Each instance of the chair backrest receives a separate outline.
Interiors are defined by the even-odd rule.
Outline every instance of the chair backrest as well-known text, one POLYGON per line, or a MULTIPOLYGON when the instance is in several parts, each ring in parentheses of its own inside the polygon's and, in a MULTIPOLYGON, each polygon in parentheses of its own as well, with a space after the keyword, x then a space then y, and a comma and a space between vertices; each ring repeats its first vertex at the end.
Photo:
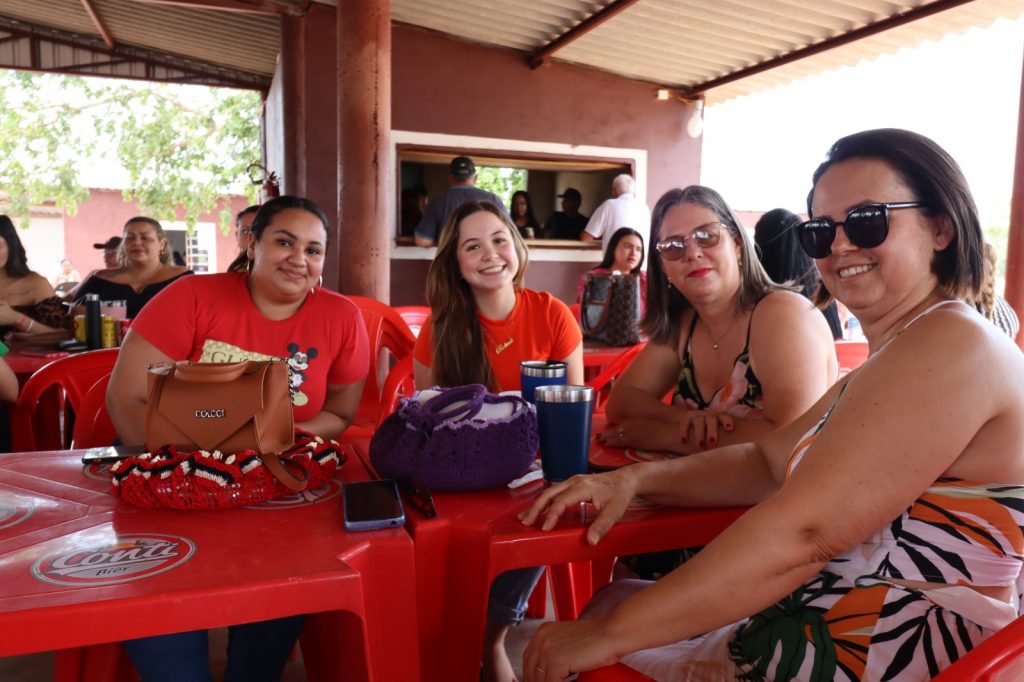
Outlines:
POLYGON ((596 376, 585 383, 594 389, 594 401, 593 408, 595 413, 603 413, 608 392, 605 388, 610 389, 612 382, 620 377, 646 345, 646 341, 635 345, 625 350, 613 361, 609 364, 596 376))
POLYGON ((410 396, 415 392, 414 369, 413 358, 411 354, 399 359, 391 369, 382 387, 380 399, 380 405, 376 422, 377 426, 394 411, 400 398, 410 396))
POLYGON ((968 679, 974 682, 1010 682, 1024 679, 1024 617, 1020 617, 984 641, 933 679, 933 682, 961 682, 968 679))
POLYGON ((101 378, 111 373, 118 354, 117 347, 86 352, 55 360, 35 372, 22 387, 12 417, 12 434, 13 446, 16 451, 63 449, 70 446, 69 439, 64 437, 72 414, 77 411, 86 392, 101 378))
POLYGON ((381 408, 381 388, 393 362, 412 354, 415 338, 408 326, 397 312, 385 304, 375 300, 359 296, 346 296, 359 307, 363 315, 369 340, 370 365, 356 417, 352 424, 366 428, 374 427, 381 408))
POLYGON ((428 306, 397 306, 393 308, 402 318, 408 326, 414 337, 418 337, 424 322, 430 318, 431 310, 428 306))
POLYGON ((112 444, 117 435, 106 409, 105 397, 110 375, 102 376, 85 394, 76 411, 71 448, 86 448, 108 446, 112 444))
POLYGON ((839 375, 840 377, 845 375, 865 362, 868 356, 869 349, 867 341, 846 341, 840 340, 835 342, 835 346, 839 367, 839 375))

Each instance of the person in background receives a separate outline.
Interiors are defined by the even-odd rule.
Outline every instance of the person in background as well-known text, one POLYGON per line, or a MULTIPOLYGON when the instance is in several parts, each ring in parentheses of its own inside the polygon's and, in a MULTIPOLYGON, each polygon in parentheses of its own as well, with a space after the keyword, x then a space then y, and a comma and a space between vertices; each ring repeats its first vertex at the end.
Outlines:
MULTIPOLYGON (((756 223, 754 231, 754 239, 759 259, 767 274, 774 282, 798 287, 799 291, 808 299, 812 299, 820 281, 820 277, 812 260, 801 248, 795 229, 801 221, 799 216, 783 208, 778 208, 767 212, 756 223)), ((843 339, 843 329, 835 301, 831 302, 821 311, 828 323, 834 339, 843 339)))
POLYGON ((126 300, 128 318, 134 319, 145 304, 173 281, 192 272, 184 267, 172 265, 170 249, 162 227, 158 221, 148 217, 136 216, 128 220, 124 227, 120 267, 95 272, 71 294, 78 300, 91 293, 98 294, 101 300, 126 300))
MULTIPOLYGON (((529 290, 523 286, 529 253, 521 235, 499 205, 474 200, 457 208, 443 229, 437 251, 427 275, 427 296, 432 316, 423 324, 414 349, 415 384, 418 389, 483 384, 491 391, 520 390, 520 362, 526 360, 559 360, 567 363, 567 384, 583 384, 582 337, 579 326, 566 305, 548 293, 529 290)), ((484 643, 482 681, 511 682, 515 678, 504 644, 509 628, 521 622, 530 595, 544 568, 526 568, 503 573, 494 580, 490 591, 484 643)))
POLYGON ((61 268, 61 272, 54 277, 52 284, 55 289, 63 284, 73 284, 81 281, 81 276, 79 272, 75 270, 72 262, 69 258, 65 258, 60 261, 61 268))
POLYGON ((7 215, 0 215, 0 338, 11 332, 30 334, 66 330, 69 325, 69 318, 63 303, 45 277, 29 269, 25 250, 13 223, 7 215))
POLYGON ((641 295, 640 302, 641 315, 645 309, 647 274, 641 267, 645 256, 643 239, 639 232, 626 226, 615 231, 611 238, 603 259, 597 266, 581 276, 577 288, 577 303, 581 303, 588 273, 609 274, 617 272, 623 274, 633 274, 639 277, 641 295))
MULTIPOLYGON (((2 356, 0 356, 0 401, 13 403, 16 402, 19 390, 18 378, 2 356)), ((6 415, 3 415, 0 420, 6 421, 6 415)))
POLYGON ((475 187, 477 176, 474 162, 468 157, 460 156, 453 159, 450 164, 449 180, 450 188, 444 193, 430 201, 422 218, 415 228, 415 241, 417 246, 432 247, 437 243, 441 227, 446 224, 449 217, 459 206, 468 201, 488 201, 500 207, 504 212, 504 205, 496 195, 488 191, 475 187))
POLYGON ((259 205, 251 205, 239 212, 235 217, 235 233, 236 243, 238 247, 238 254, 228 267, 227 272, 244 272, 248 264, 247 250, 252 232, 251 226, 260 207, 259 205))
POLYGON ((535 238, 539 234, 540 226, 534 215, 532 204, 529 194, 526 191, 520 190, 513 193, 510 204, 510 216, 523 237, 527 239, 535 238))
POLYGON ((983 277, 982 234, 974 201, 958 164, 933 141, 910 131, 880 128, 838 139, 814 174, 807 221, 797 228, 823 279, 819 302, 835 295, 861 320, 870 346, 869 360, 834 384, 812 408, 785 427, 753 442, 664 462, 638 464, 595 476, 579 476, 545 490, 521 520, 551 529, 561 512, 587 501, 599 512, 587 532, 589 543, 599 542, 637 494, 653 503, 688 507, 754 505, 695 557, 658 582, 618 581, 597 595, 584 612, 585 622, 543 625, 524 655, 525 682, 552 681, 619 660, 659 680, 930 680, 1018 616, 1017 589, 1024 549, 1024 356, 1013 342, 961 300, 974 297, 983 277))
POLYGON ((995 248, 987 241, 984 245, 984 275, 980 291, 974 301, 974 307, 989 320, 1007 334, 1010 338, 1015 340, 1019 329, 1019 321, 1016 313, 1005 298, 995 292, 996 269, 998 257, 995 248))
POLYGON ((412 186, 403 189, 401 195, 400 218, 400 236, 414 236, 415 228, 425 213, 428 203, 428 194, 426 188, 418 183, 412 186))
MULTIPOLYGON (((174 361, 213 362, 284 359, 290 366, 295 426, 323 438, 339 438, 355 416, 369 364, 369 347, 362 315, 351 301, 318 285, 328 244, 327 217, 312 201, 294 196, 280 196, 265 203, 256 215, 247 252, 253 266, 245 271, 180 278, 157 295, 134 321, 113 369, 106 397, 109 414, 121 441, 128 446, 144 442, 148 366, 174 361)), ((229 627, 227 682, 277 682, 301 629, 304 616, 229 627)), ((145 682, 210 681, 206 630, 128 641, 123 644, 145 682)))
POLYGON ((579 212, 582 200, 581 193, 575 188, 567 187, 559 197, 561 201, 562 211, 557 211, 552 214, 545 223, 543 229, 544 238, 553 239, 579 240, 581 233, 587 225, 589 218, 579 212))
POLYGON ((613 179, 610 198, 601 204, 591 217, 584 230, 579 235, 579 239, 585 241, 602 240, 602 250, 606 250, 613 232, 621 227, 629 227, 639 232, 647 244, 650 232, 651 214, 646 205, 635 197, 635 181, 629 174, 620 174, 613 179))
MULTIPOLYGON (((100 243, 94 243, 93 248, 103 250, 104 267, 107 269, 114 269, 119 267, 120 260, 120 248, 122 241, 122 236, 113 236, 104 242, 100 243)), ((96 271, 94 269, 87 277, 87 278, 96 271)))

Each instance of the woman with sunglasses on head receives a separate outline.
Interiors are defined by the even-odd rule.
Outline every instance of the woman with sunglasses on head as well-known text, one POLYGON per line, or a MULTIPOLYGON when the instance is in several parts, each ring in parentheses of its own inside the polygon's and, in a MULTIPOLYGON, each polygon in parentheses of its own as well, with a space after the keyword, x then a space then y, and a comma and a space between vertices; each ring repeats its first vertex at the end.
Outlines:
MULTIPOLYGON (((112 422, 124 445, 144 443, 148 367, 173 361, 216 362, 280 359, 288 362, 291 404, 296 428, 323 438, 339 438, 356 413, 369 363, 368 339, 362 316, 353 302, 319 285, 328 243, 328 220, 320 208, 306 198, 282 195, 263 204, 256 214, 246 250, 249 266, 242 271, 180 278, 155 297, 135 320, 121 348, 107 391, 107 405, 112 422)), ((226 682, 277 682, 299 635, 305 617, 301 616, 230 626, 226 682)), ((205 630, 128 641, 123 644, 145 682, 211 682, 205 630)), ((242 529, 258 540, 258 529, 242 529)))
MULTIPOLYGON (((494 392, 520 389, 520 362, 528 360, 556 360, 566 362, 568 384, 583 384, 582 334, 567 305, 545 292, 532 291, 523 286, 529 253, 518 230, 500 207, 487 201, 470 201, 455 210, 442 229, 436 255, 427 276, 427 297, 432 314, 422 327, 414 350, 415 382, 418 389, 482 383, 494 392)), ((489 595, 481 680, 511 682, 516 678, 503 644, 510 628, 521 623, 530 595, 544 568, 527 568, 504 572, 494 580, 489 595)))
POLYGON ((670 461, 635 465, 607 474, 575 478, 546 490, 522 519, 551 529, 561 510, 586 500, 601 510, 588 531, 589 542, 598 543, 636 494, 654 502, 685 506, 754 505, 689 562, 655 584, 620 580, 594 598, 581 622, 543 626, 523 657, 526 682, 555 679, 620 660, 660 680, 711 679, 929 680, 1017 616, 1016 595, 1024 548, 1024 358, 1013 342, 960 299, 973 297, 983 277, 982 236, 973 199, 954 159, 931 140, 906 131, 883 128, 841 138, 815 173, 807 209, 812 219, 797 228, 804 249, 815 258, 824 283, 818 300, 840 299, 862 322, 871 348, 868 360, 834 385, 812 408, 791 424, 755 442, 670 461))
POLYGON ((722 445, 750 441, 790 422, 816 401, 838 375, 833 340, 824 319, 806 299, 771 282, 758 261, 750 238, 720 194, 703 186, 671 190, 660 198, 652 215, 652 250, 648 266, 647 310, 640 326, 651 340, 612 390, 606 411, 611 427, 596 437, 610 446, 690 453, 722 445), (661 400, 671 390, 672 405, 661 400))

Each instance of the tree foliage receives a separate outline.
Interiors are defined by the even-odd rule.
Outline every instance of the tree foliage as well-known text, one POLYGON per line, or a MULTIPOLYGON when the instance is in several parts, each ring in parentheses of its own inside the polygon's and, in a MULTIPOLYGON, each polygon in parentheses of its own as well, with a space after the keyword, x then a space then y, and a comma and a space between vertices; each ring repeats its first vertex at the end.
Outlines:
POLYGON ((492 192, 502 199, 506 207, 510 206, 511 196, 515 191, 525 189, 527 170, 518 168, 484 167, 477 167, 477 179, 476 186, 492 192))
MULTIPOLYGON (((253 202, 258 192, 244 171, 249 164, 260 159, 259 138, 260 94, 248 91, 35 74, 0 70, 0 189, 6 193, 11 212, 26 226, 31 206, 51 201, 72 215, 89 196, 89 187, 123 187, 126 202, 137 198, 141 210, 160 220, 174 220, 179 206, 183 211, 190 227, 198 217, 232 195, 244 194, 253 202), (111 180, 109 169, 121 178, 111 180)), ((221 225, 228 226, 231 216, 224 211, 221 225)))

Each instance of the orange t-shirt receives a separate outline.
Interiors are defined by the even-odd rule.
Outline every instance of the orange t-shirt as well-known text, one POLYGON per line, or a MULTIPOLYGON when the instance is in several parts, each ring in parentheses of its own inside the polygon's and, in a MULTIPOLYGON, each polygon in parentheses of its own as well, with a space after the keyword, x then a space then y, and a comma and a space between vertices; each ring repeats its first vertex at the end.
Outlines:
MULTIPOLYGON (((567 306, 549 293, 524 289, 517 292, 516 305, 507 320, 492 320, 476 313, 483 330, 486 352, 500 390, 520 390, 520 362, 527 360, 565 360, 582 341, 582 335, 578 324, 567 306), (496 349, 503 346, 499 354, 496 349)), ((432 322, 428 319, 422 327, 414 349, 414 359, 428 367, 432 367, 432 322)))

